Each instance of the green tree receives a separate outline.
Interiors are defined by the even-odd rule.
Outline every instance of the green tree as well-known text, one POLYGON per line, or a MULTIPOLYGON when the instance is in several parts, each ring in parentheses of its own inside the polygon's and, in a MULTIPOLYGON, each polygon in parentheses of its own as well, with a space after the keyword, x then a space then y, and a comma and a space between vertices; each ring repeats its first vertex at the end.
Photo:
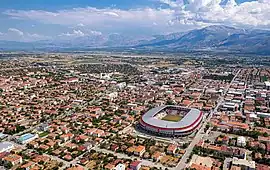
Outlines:
POLYGON ((8 169, 11 169, 13 165, 12 164, 11 162, 8 162, 5 167, 8 169))

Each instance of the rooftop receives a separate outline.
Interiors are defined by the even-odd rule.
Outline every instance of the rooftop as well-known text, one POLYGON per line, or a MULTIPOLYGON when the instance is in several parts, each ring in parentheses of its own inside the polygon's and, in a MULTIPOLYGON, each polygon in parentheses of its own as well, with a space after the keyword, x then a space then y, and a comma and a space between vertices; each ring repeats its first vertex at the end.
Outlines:
POLYGON ((1 142, 0 145, 0 153, 5 150, 5 149, 10 148, 14 146, 12 143, 8 142, 1 142))
POLYGON ((255 168, 256 166, 255 161, 250 161, 243 159, 239 159, 235 157, 233 157, 232 164, 235 165, 242 165, 252 168, 256 169, 255 168))

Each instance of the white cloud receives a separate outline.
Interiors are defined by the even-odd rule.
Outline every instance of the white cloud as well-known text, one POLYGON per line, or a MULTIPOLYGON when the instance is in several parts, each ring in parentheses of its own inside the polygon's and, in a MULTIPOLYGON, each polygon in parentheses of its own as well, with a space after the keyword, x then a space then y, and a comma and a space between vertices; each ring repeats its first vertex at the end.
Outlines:
POLYGON ((23 36, 25 34, 23 32, 15 28, 9 28, 8 31, 12 33, 14 33, 20 36, 23 36))
POLYGON ((81 23, 77 24, 78 27, 84 27, 85 25, 81 23))
POLYGON ((70 33, 71 32, 63 33, 59 34, 59 37, 68 37, 73 38, 77 37, 92 36, 102 35, 102 33, 98 31, 89 30, 85 31, 79 30, 74 30, 70 33))
POLYGON ((80 30, 73 30, 73 32, 69 33, 71 32, 64 33, 62 33, 58 36, 65 37, 77 37, 84 36, 84 32, 83 34, 80 30))
POLYGON ((173 1, 171 0, 160 0, 160 2, 168 5, 171 7, 178 7, 184 5, 184 1, 182 0, 173 1))
POLYGON ((51 39, 51 37, 49 36, 42 35, 34 33, 35 34, 27 33, 26 34, 25 39, 29 41, 33 41, 34 40, 35 41, 40 40, 44 40, 51 39))
POLYGON ((266 28, 270 29, 270 0, 262 0, 242 3, 237 5, 236 0, 228 0, 226 4, 221 6, 223 0, 187 0, 188 3, 183 5, 183 1, 179 1, 178 5, 175 7, 171 6, 175 11, 175 16, 173 20, 171 20, 171 24, 184 24, 188 23, 195 24, 199 23, 203 24, 221 24, 234 26, 245 27, 251 27, 266 28))
POLYGON ((50 36, 46 36, 34 33, 33 34, 26 32, 24 32, 18 29, 14 28, 9 28, 6 32, 2 33, 0 33, 0 40, 17 41, 21 41, 28 42, 42 40, 50 39, 51 38, 50 36))
POLYGON ((65 26, 74 29, 70 32, 60 34, 61 36, 72 37, 85 36, 89 34, 100 34, 100 32, 96 32, 86 31, 86 29, 91 30, 98 30, 104 33, 111 33, 115 32, 135 34, 152 34, 185 31, 191 29, 198 28, 210 25, 221 24, 243 28, 246 27, 252 27, 270 29, 270 0, 261 0, 237 4, 235 0, 160 0, 160 2, 169 6, 167 9, 161 8, 156 9, 150 8, 140 8, 127 10, 112 8, 104 8, 100 9, 92 7, 67 9, 65 10, 59 10, 54 12, 42 10, 9 10, 4 12, 4 14, 15 19, 36 21, 47 24, 53 24, 65 26))
POLYGON ((125 10, 106 8, 101 9, 90 7, 84 8, 77 8, 66 10, 61 10, 54 12, 39 10, 8 10, 3 13, 7 15, 14 19, 29 20, 36 21, 48 24, 55 24, 62 25, 75 28, 83 25, 88 28, 94 30, 100 29, 102 32, 108 30, 111 32, 118 32, 119 30, 123 30, 127 31, 131 30, 133 31, 139 28, 149 28, 154 29, 150 31, 153 31, 159 29, 158 27, 154 28, 152 27, 154 22, 163 27, 162 29, 166 28, 168 21, 172 19, 174 11, 170 9, 159 9, 145 8, 125 10))
POLYGON ((116 12, 112 12, 108 11, 109 12, 106 11, 104 12, 103 13, 103 14, 114 17, 119 17, 119 16, 116 12))
POLYGON ((263 3, 270 3, 270 1, 268 0, 258 0, 258 2, 263 3))
POLYGON ((90 31, 90 34, 93 35, 102 35, 102 33, 98 31, 90 31))

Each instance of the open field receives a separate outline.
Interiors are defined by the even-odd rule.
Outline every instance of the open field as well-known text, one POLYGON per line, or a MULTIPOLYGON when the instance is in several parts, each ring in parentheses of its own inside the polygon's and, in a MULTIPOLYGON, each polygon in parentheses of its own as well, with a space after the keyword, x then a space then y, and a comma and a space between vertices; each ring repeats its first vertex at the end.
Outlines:
POLYGON ((182 118, 182 116, 178 115, 166 115, 166 116, 162 118, 162 120, 175 122, 179 122, 182 118))

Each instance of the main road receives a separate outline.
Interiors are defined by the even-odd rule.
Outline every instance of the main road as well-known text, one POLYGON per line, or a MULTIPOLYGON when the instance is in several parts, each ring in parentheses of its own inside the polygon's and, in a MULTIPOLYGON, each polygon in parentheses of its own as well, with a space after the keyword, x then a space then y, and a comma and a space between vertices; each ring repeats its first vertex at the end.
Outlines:
POLYGON ((207 124, 210 120, 212 117, 214 113, 216 113, 219 107, 223 102, 224 101, 224 97, 227 93, 230 87, 234 81, 236 77, 237 77, 241 70, 238 70, 238 71, 230 83, 224 91, 223 95, 220 96, 218 100, 218 102, 214 110, 210 112, 210 115, 204 121, 201 127, 198 131, 192 142, 190 144, 188 148, 187 148, 185 153, 182 157, 178 164, 175 168, 175 170, 182 170, 186 168, 187 167, 187 163, 186 163, 191 154, 192 151, 196 144, 202 139, 203 139, 204 135, 205 135, 204 130, 207 124))

